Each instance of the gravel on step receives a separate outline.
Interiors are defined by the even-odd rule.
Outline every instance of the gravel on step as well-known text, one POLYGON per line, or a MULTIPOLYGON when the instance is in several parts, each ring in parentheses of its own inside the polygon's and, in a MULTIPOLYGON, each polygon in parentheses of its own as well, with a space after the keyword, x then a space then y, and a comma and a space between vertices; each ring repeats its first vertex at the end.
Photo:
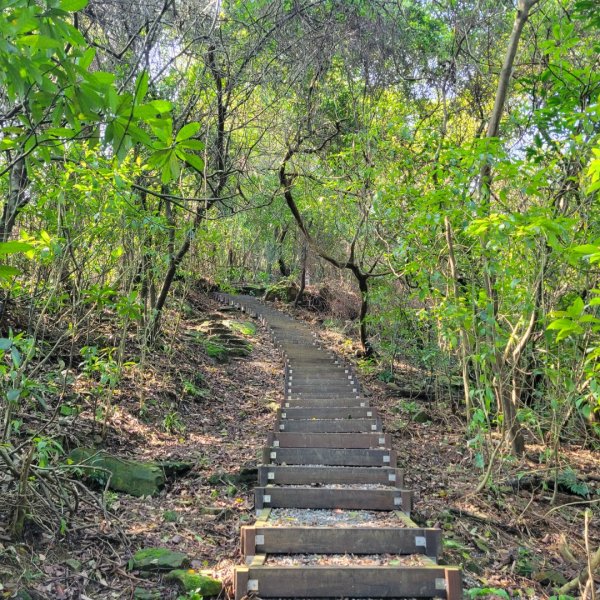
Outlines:
POLYGON ((273 485, 268 486, 271 487, 275 487, 283 489, 290 488, 305 488, 307 487, 325 489, 350 489, 354 490, 359 489, 369 490, 376 489, 387 489, 394 488, 394 485, 376 484, 364 484, 309 484, 273 485))
POLYGON ((427 563, 422 554, 403 555, 393 554, 379 554, 367 555, 345 554, 289 554, 281 555, 269 554, 265 562, 266 565, 281 566, 388 566, 392 567, 409 566, 423 566, 427 563))
POLYGON ((267 525, 277 527, 302 526, 358 527, 405 527, 405 523, 395 515, 394 511, 381 511, 381 512, 362 510, 323 509, 276 508, 271 509, 267 525))

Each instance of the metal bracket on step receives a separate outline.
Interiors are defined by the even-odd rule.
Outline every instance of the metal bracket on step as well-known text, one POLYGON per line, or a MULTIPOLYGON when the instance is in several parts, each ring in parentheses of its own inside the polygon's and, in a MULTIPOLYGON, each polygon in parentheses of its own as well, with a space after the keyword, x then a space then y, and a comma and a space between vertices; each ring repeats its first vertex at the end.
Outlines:
POLYGON ((271 501, 271 496, 269 495, 264 495, 263 498, 263 503, 266 504, 270 503, 271 501))
POLYGON ((396 480, 396 474, 394 473, 390 473, 388 476, 389 483, 390 482, 395 482, 396 480))
POLYGON ((267 479, 270 480, 274 480, 275 478, 275 473, 273 472, 268 472, 267 475, 267 479))
POLYGON ((426 537, 424 536, 415 536, 415 546, 418 547, 422 547, 427 548, 426 537))
POLYGON ((446 590, 446 579, 444 578, 436 578, 435 581, 435 586, 436 590, 446 590))
POLYGON ((265 541, 265 536, 263 535, 256 535, 255 538, 255 544, 258 546, 264 545, 265 541))
POLYGON ((247 591, 250 592, 258 592, 259 589, 258 584, 258 580, 256 579, 249 579, 247 585, 247 591))

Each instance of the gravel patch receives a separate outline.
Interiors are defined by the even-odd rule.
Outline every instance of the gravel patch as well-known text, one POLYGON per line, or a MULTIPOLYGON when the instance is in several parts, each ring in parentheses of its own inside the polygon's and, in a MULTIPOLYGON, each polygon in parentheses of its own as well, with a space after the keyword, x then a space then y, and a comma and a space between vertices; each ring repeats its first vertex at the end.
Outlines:
POLYGON ((289 555, 268 555, 265 564, 276 566, 392 566, 424 566, 426 562, 422 554, 407 555, 389 554, 357 555, 355 554, 291 554, 289 555))
POLYGON ((350 489, 357 490, 390 489, 395 487, 394 485, 376 484, 361 484, 308 484, 302 485, 298 484, 284 485, 271 485, 268 487, 287 488, 305 488, 310 487, 310 488, 333 489, 350 489))
POLYGON ((314 510, 310 509, 281 508, 272 509, 267 522, 269 526, 279 527, 294 526, 319 526, 342 527, 405 527, 405 523, 396 516, 393 511, 380 511, 328 509, 314 510))

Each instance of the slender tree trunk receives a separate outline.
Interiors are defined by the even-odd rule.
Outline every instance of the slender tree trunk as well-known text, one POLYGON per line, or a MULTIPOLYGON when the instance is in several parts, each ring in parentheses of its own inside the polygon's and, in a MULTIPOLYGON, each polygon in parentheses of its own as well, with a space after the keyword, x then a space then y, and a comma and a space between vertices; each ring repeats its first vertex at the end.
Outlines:
MULTIPOLYGON (((499 128, 507 97, 515 58, 522 33, 532 7, 536 4, 538 0, 518 0, 517 11, 502 67, 498 83, 494 105, 488 124, 485 138, 489 140, 498 136, 499 128)), ((508 388, 508 382, 511 378, 507 363, 500 350, 496 349, 492 366, 494 391, 498 403, 504 416, 504 427, 509 436, 512 450, 515 455, 523 455, 525 448, 524 436, 517 419, 517 408, 513 397, 508 388)), ((487 236, 482 235, 480 240, 483 251, 483 273, 486 290, 495 323, 498 318, 499 304, 494 275, 490 267, 487 255, 487 236)), ((479 182, 479 198, 484 214, 489 214, 492 182, 492 172, 490 159, 486 159, 481 167, 479 182)), ((492 346, 496 348, 496 341, 493 335, 489 341, 492 346)))
POLYGON ((357 268, 351 268, 351 269, 357 280, 361 296, 361 305, 359 317, 359 321, 360 341, 364 357, 371 357, 374 353, 373 348, 368 338, 367 318, 369 309, 369 289, 368 284, 369 278, 369 274, 364 274, 357 268))
MULTIPOLYGON (((468 371, 469 352, 468 343, 468 336, 464 326, 461 323, 459 331, 460 358, 465 405, 466 419, 470 420, 472 409, 471 405, 470 382, 468 371)), ((458 286, 457 288, 458 275, 455 258, 452 234, 452 230, 449 218, 445 215, 444 222, 445 235, 448 248, 448 256, 454 301, 458 302, 458 286)))
POLYGON ((303 296, 305 290, 306 284, 307 261, 308 253, 308 243, 306 239, 307 238, 303 238, 302 249, 301 262, 302 264, 300 280, 300 285, 299 290, 294 302, 294 307, 297 307, 303 296))
POLYGON ((26 191, 29 182, 25 160, 21 159, 16 162, 11 168, 9 178, 9 189, 8 196, 4 204, 2 215, 0 219, 0 242, 5 242, 9 240, 17 218, 18 214, 27 203, 29 199, 26 191))

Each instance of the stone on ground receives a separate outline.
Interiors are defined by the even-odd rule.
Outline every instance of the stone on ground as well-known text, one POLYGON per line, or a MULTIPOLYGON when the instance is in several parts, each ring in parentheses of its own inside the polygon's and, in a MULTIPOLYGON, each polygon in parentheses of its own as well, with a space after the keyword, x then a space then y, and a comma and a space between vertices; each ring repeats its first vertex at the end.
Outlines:
POLYGON ((79 448, 72 451, 68 459, 76 464, 83 464, 91 468, 85 470, 86 475, 105 485, 107 481, 110 489, 139 497, 157 495, 165 483, 165 474, 163 468, 154 463, 135 461, 114 456, 102 451, 84 448, 79 448))
POLYGON ((177 569, 172 571, 165 576, 165 581, 173 581, 179 584, 182 590, 186 592, 196 591, 203 596, 215 596, 219 595, 222 589, 222 583, 203 572, 199 572, 192 569, 187 570, 177 569))
POLYGON ((130 563, 133 570, 166 570, 177 569, 188 566, 190 562, 188 556, 182 553, 163 548, 145 548, 135 553, 130 563))

